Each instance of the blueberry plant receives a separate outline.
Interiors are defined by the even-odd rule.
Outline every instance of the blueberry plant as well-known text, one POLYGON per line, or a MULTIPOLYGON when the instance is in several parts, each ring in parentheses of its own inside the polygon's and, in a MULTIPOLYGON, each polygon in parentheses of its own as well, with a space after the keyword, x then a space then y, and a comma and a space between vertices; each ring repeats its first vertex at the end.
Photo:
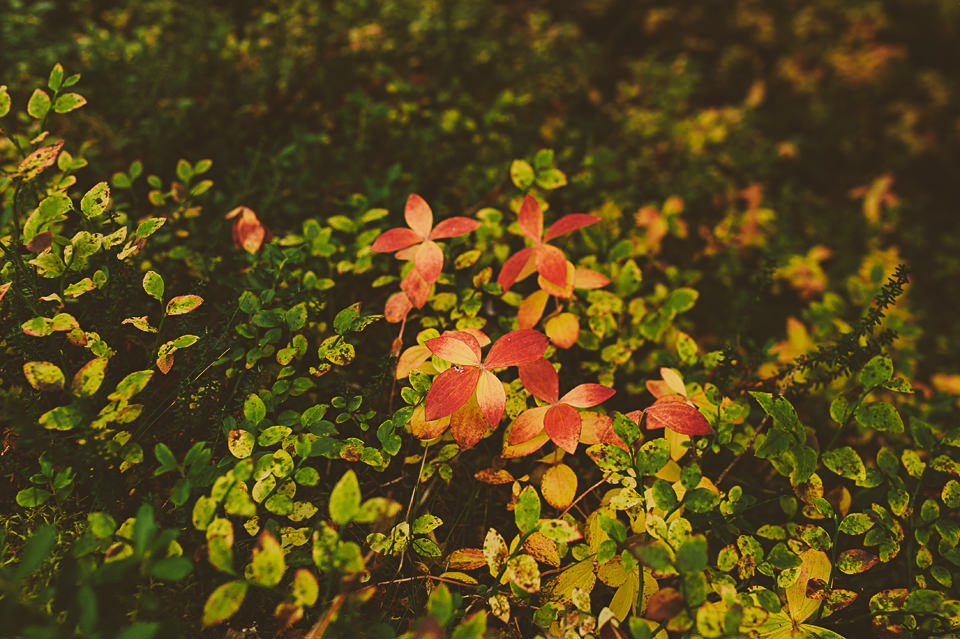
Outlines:
POLYGON ((756 196, 697 237, 687 231, 681 194, 627 216, 604 205, 589 213, 556 213, 567 178, 549 149, 502 167, 511 184, 489 201, 449 216, 416 193, 407 197, 402 215, 355 198, 337 211, 283 229, 239 201, 214 207, 210 160, 179 160, 168 183, 137 162, 105 181, 87 176, 82 152, 55 124, 87 103, 59 63, 27 99, 0 86, 0 220, 1 460, 11 487, 0 494, 4 530, 0 543, 0 636, 115 637, 222 636, 244 626, 284 637, 671 637, 916 637, 960 635, 960 430, 952 420, 956 398, 919 391, 908 309, 897 303, 910 279, 879 247, 848 282, 829 290, 821 269, 825 246, 787 257, 758 286, 791 286, 809 300, 803 319, 790 319, 784 340, 760 345, 721 343, 689 314, 701 298, 699 269, 721 269, 774 231, 756 196), (691 263, 670 264, 660 252, 665 242, 682 246, 691 263))

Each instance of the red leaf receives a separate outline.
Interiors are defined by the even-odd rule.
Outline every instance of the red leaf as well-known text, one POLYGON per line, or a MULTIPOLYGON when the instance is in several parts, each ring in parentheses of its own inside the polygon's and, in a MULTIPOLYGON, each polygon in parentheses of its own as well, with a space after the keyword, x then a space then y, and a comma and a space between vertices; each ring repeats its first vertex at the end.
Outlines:
POLYGON ((542 316, 549 297, 548 293, 542 290, 538 290, 525 298, 519 307, 517 318, 519 327, 523 329, 533 328, 540 320, 542 316))
POLYGON ((433 216, 430 208, 423 198, 416 194, 411 194, 408 198, 405 207, 405 218, 409 227, 419 235, 421 239, 425 239, 429 236, 433 222, 433 216))
POLYGON ((431 352, 444 360, 456 365, 479 366, 481 362, 481 353, 479 344, 474 336, 464 331, 448 331, 437 337, 427 340, 424 344, 431 352))
POLYGON ((534 247, 528 247, 519 251, 506 260, 498 276, 497 282, 505 293, 511 287, 513 283, 519 279, 521 274, 525 271, 528 264, 534 258, 534 247))
POLYGON ((574 277, 574 287, 582 289, 596 289, 601 288, 610 283, 610 279, 601 273, 585 268, 577 268, 574 277))
POLYGON ((415 267, 427 282, 431 284, 436 283, 443 266, 443 254, 441 249, 435 242, 427 241, 420 245, 415 257, 415 267))
POLYGON ((484 362, 484 368, 492 369, 509 366, 513 366, 532 361, 541 357, 548 347, 548 341, 545 335, 532 329, 519 329, 508 333, 495 342, 491 348, 484 362))
POLYGON ((432 283, 427 282, 417 269, 413 267, 401 282, 401 288, 406 294, 413 306, 417 308, 422 308, 426 303, 429 298, 432 287, 432 283))
POLYGON ((558 404, 548 408, 544 417, 544 427, 547 434, 554 443, 562 449, 569 453, 574 454, 580 437, 581 427, 581 420, 579 412, 574 408, 566 404, 558 404))
POLYGON ((628 418, 632 420, 635 423, 639 425, 641 419, 644 411, 642 410, 636 410, 623 414, 628 418))
POLYGON ((579 385, 564 395, 559 401, 578 408, 586 408, 595 406, 607 400, 615 394, 615 390, 604 385, 592 383, 588 383, 579 385))
POLYGON ((586 214, 570 214, 565 216, 550 226, 545 235, 543 241, 546 242, 554 238, 584 227, 591 225, 602 220, 598 216, 586 214))
POLYGON ((472 447, 483 438, 488 429, 487 423, 476 401, 472 398, 452 415, 450 421, 451 433, 455 441, 464 449, 472 447))
POLYGON ((537 398, 552 404, 558 402, 559 382, 557 371, 544 357, 530 362, 519 365, 519 376, 524 387, 537 398))
POLYGON ((490 344, 491 342, 490 338, 482 331, 478 329, 474 328, 467 328, 459 330, 462 332, 468 333, 473 336, 477 341, 480 347, 484 347, 490 344))
POLYGON ((459 216, 446 219, 437 224, 437 225, 429 235, 429 239, 433 240, 454 237, 466 234, 476 229, 480 226, 480 222, 466 217, 459 216))
POLYGON ((526 410, 517 417, 510 429, 508 437, 508 443, 514 445, 531 440, 543 431, 544 427, 544 416, 551 406, 543 406, 526 410))
POLYGON ((403 291, 399 291, 391 296, 387 301, 385 305, 384 315, 386 320, 391 323, 397 323, 402 321, 407 315, 412 308, 412 304, 407 296, 403 291))
POLYGON ((689 435, 702 435, 712 432, 712 428, 704 416, 695 408, 685 402, 668 400, 656 402, 644 411, 647 417, 647 429, 668 428, 678 433, 689 435))
POLYGON ((525 236, 535 243, 540 244, 542 240, 543 226, 543 213, 537 201, 533 196, 528 194, 525 198, 520 208, 518 215, 518 225, 525 236))
POLYGON ((541 245, 535 248, 536 264, 538 272, 547 280, 562 288, 567 287, 567 261, 562 251, 555 247, 548 245, 541 245))
POLYGON ((506 397, 503 385, 495 375, 487 370, 482 370, 481 375, 476 385, 476 394, 477 402, 487 423, 495 428, 501 420, 504 410, 506 397))
POLYGON ((480 375, 480 369, 476 367, 461 367, 455 365, 443 372, 434 379, 425 400, 425 420, 432 421, 453 414, 469 400, 473 393, 480 375))
POLYGON ((264 241, 268 241, 272 238, 272 234, 260 221, 254 211, 244 206, 239 206, 227 213, 225 219, 237 218, 233 225, 233 237, 235 246, 253 254, 259 250, 264 241))
POLYGON ((388 230, 383 233, 376 239, 371 248, 372 252, 391 252, 406 248, 421 242, 423 240, 413 230, 406 228, 394 228, 388 230))

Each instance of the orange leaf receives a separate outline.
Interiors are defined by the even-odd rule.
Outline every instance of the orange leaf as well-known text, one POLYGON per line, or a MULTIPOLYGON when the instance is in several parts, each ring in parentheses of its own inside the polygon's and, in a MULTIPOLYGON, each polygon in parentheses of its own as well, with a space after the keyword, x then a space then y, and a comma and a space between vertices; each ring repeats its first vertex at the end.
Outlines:
POLYGON ((548 343, 546 336, 540 332, 530 329, 519 329, 508 333, 495 342, 492 346, 484 362, 485 368, 491 369, 522 364, 540 358, 546 350, 548 343))
POLYGON ((534 327, 540 320, 542 316, 549 297, 548 293, 542 290, 538 290, 524 299, 519 308, 517 317, 519 329, 529 329, 534 327))
POLYGON ((527 247, 519 251, 507 259, 500 271, 497 281, 505 293, 517 280, 522 279, 532 271, 528 270, 528 264, 533 262, 534 254, 534 247, 527 247))
POLYGON ((2 300, 6 293, 8 291, 12 284, 12 282, 8 282, 0 286, 0 300, 2 300))
POLYGON ((392 252, 412 246, 423 240, 412 229, 406 228, 394 228, 386 231, 379 236, 371 247, 371 251, 376 252, 392 252))
POLYGON ((403 379, 409 376, 410 372, 416 369, 428 359, 432 355, 428 347, 421 345, 414 345, 405 350, 401 355, 398 361, 396 369, 396 379, 403 379))
POLYGON ((567 261, 562 251, 559 249, 550 245, 543 244, 534 248, 537 270, 546 280, 562 288, 566 288, 568 284, 567 275, 567 261))
POLYGON ((533 453, 540 449, 545 443, 549 441, 549 438, 545 432, 541 433, 528 441, 515 444, 510 444, 506 445, 500 455, 505 459, 522 457, 533 453))
POLYGON ((543 357, 533 361, 519 365, 518 369, 520 379, 526 390, 538 398, 552 404, 558 402, 559 382, 557 373, 553 366, 543 357))
POLYGON ((584 227, 591 225, 602 220, 598 216, 587 214, 568 214, 550 226, 545 235, 543 241, 549 241, 554 238, 584 227))
POLYGON ((452 552, 449 557, 448 568, 451 570, 470 570, 480 568, 486 566, 486 561, 484 558, 482 549, 476 548, 462 548, 452 552))
POLYGON ((481 482, 493 485, 500 485, 508 483, 512 483, 515 479, 511 473, 505 469, 486 468, 475 473, 474 478, 481 482))
POLYGON ((443 252, 435 242, 429 241, 422 243, 417 251, 414 259, 416 268, 427 282, 431 284, 437 281, 443 266, 443 252))
POLYGON ((425 419, 425 411, 423 406, 417 406, 411 416, 410 421, 411 433, 419 439, 426 440, 433 439, 440 436, 446 431, 450 424, 451 419, 449 415, 439 419, 429 421, 425 419))
POLYGON ((456 365, 479 366, 481 361, 481 354, 480 347, 475 337, 469 333, 462 331, 448 331, 437 337, 427 340, 424 345, 434 354, 444 360, 456 365))
POLYGON ((558 404, 549 408, 544 416, 544 428, 546 433, 555 444, 570 454, 574 454, 579 440, 581 428, 581 421, 579 413, 575 408, 566 404, 558 404))
POLYGON ((582 289, 596 289, 601 288, 610 283, 610 279, 601 273, 585 268, 576 268, 574 278, 574 287, 582 289))
POLYGON ((541 481, 541 492, 544 498, 550 505, 559 510, 567 508, 575 498, 578 480, 573 470, 565 464, 558 464, 551 467, 545 472, 541 481))
POLYGON ((542 210, 537 201, 533 196, 528 194, 521 205, 518 215, 518 225, 526 237, 536 244, 540 244, 543 231, 543 215, 542 210))
POLYGON ((704 416, 695 408, 684 402, 678 401, 665 401, 659 400, 644 411, 647 417, 647 429, 668 428, 676 432, 689 435, 702 435, 712 432, 712 428, 704 416))
POLYGON ((386 302, 384 311, 385 319, 390 323, 398 323, 402 321, 413 307, 408 297, 403 291, 399 291, 391 296, 386 302))
POLYGON ((480 441, 487 432, 488 426, 483 414, 475 399, 472 397, 453 414, 450 419, 451 433, 455 441, 464 449, 470 448, 480 441))
POLYGON ((507 440, 510 445, 514 445, 529 441, 538 436, 544 430, 544 417, 550 406, 543 406, 526 410, 517 417, 510 429, 507 440))
POLYGON ((615 391, 611 388, 600 384, 590 383, 579 385, 564 395, 560 400, 562 402, 578 408, 586 408, 595 406, 605 401, 614 395, 615 391))
POLYGON ((239 206, 224 215, 226 219, 236 218, 233 225, 233 237, 235 246, 253 254, 259 250, 264 241, 268 241, 272 238, 272 234, 260 221, 254 211, 244 206, 239 206))
POLYGON ((581 427, 580 442, 589 445, 600 443, 612 444, 620 447, 626 449, 626 446, 620 438, 614 431, 612 427, 612 419, 607 415, 589 411, 580 413, 581 419, 581 427))
POLYGON ((480 377, 476 385, 476 400, 487 423, 495 428, 499 423, 502 417, 505 405, 505 391, 503 385, 495 375, 487 370, 482 370, 480 377))
POLYGON ((433 223, 433 215, 429 206, 422 197, 414 193, 409 196, 405 206, 405 218, 408 225, 414 231, 424 240, 429 236, 433 223))
POLYGON ((433 240, 454 237, 466 234, 476 229, 480 226, 480 222, 466 217, 458 216, 446 219, 437 224, 429 235, 429 239, 433 240))
POLYGON ((430 420, 435 420, 452 414, 465 404, 472 396, 481 372, 480 368, 471 366, 463 367, 455 365, 435 377, 425 399, 425 419, 430 420))
POLYGON ((413 306, 417 308, 422 308, 426 303, 429 298, 433 284, 426 281, 417 268, 412 268, 401 282, 401 288, 406 294, 413 306))
POLYGON ((546 333, 549 338, 557 347, 566 349, 572 347, 576 342, 578 338, 580 330, 579 321, 576 315, 569 313, 562 313, 547 320, 544 328, 546 333))

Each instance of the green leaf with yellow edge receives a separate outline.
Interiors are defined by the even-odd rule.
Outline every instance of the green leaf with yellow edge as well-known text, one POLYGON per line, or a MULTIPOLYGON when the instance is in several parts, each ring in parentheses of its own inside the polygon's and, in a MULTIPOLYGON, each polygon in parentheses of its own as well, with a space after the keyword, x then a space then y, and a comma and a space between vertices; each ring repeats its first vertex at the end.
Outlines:
POLYGON ((853 549, 841 552, 837 559, 837 568, 846 575, 864 573, 878 563, 878 558, 866 550, 858 549, 853 549))
POLYGON ((560 463, 550 467, 544 474, 541 481, 541 492, 545 500, 553 507, 559 510, 567 508, 573 501, 576 495, 578 480, 574 471, 568 465, 560 463))
POLYGON ((516 159, 511 163, 510 170, 510 176, 512 181, 516 187, 522 190, 526 190, 533 184, 534 178, 534 171, 532 166, 524 160, 516 159))
POLYGON ((143 390, 152 377, 154 371, 150 370, 132 372, 124 377, 117 385, 115 389, 106 399, 113 401, 124 400, 128 400, 138 393, 143 390))
POLYGON ((217 588, 208 598, 204 606, 203 617, 203 626, 207 627, 221 623, 237 612, 242 604, 249 586, 245 581, 235 580, 224 584, 217 588))
POLYGON ((252 453, 255 443, 255 437, 251 432, 240 429, 234 429, 229 432, 227 442, 229 452, 235 457, 242 459, 249 457, 252 453))
POLYGON ((81 212, 86 218, 90 219, 98 217, 104 213, 108 206, 110 201, 110 192, 108 184, 102 181, 97 184, 88 191, 81 199, 81 212))
POLYGON ((9 112, 12 102, 6 85, 0 85, 0 117, 4 117, 9 112))
POLYGON ((262 531, 259 536, 257 543, 252 552, 251 574, 253 581, 264 586, 275 586, 280 582, 286 569, 284 555, 278 540, 268 531, 262 531))
POLYGON ((160 274, 152 270, 148 270, 144 275, 142 282, 143 290, 149 295, 158 301, 162 301, 165 289, 164 281, 160 274))
POLYGON ((848 446, 843 447, 829 450, 821 454, 821 459, 826 467, 836 474, 849 479, 858 480, 866 479, 866 469, 864 464, 858 453, 852 448, 848 446))
POLYGON ((357 478, 353 470, 348 470, 335 485, 331 493, 328 506, 331 519, 336 523, 341 526, 350 522, 360 509, 361 494, 357 478))
POLYGON ((60 368, 50 362, 36 361, 25 363, 23 367, 24 374, 29 384, 35 389, 43 391, 54 391, 63 389, 65 381, 64 375, 60 368))
POLYGON ((319 592, 318 583, 316 578, 311 571, 300 567, 295 573, 291 589, 291 593, 296 603, 303 606, 313 606, 316 602, 319 592))
POLYGON ((71 430, 80 424, 83 419, 83 413, 77 408, 71 405, 54 408, 41 415, 38 421, 40 425, 47 429, 65 431, 71 430))
POLYGON ((516 525, 522 534, 526 534, 535 528, 539 520, 541 508, 540 498, 534 487, 527 485, 520 494, 516 503, 514 512, 516 525))
POLYGON ((32 117, 39 120, 44 118, 50 110, 51 106, 51 101, 49 95, 44 91, 40 89, 35 89, 28 102, 27 109, 27 113, 32 117))
POLYGON ((886 402, 879 401, 862 404, 856 409, 855 418, 860 425, 880 431, 885 431, 895 433, 902 433, 904 429, 904 425, 902 419, 894 406, 886 402))
POLYGON ((82 107, 88 102, 81 94, 70 92, 59 96, 53 104, 53 108, 55 112, 60 114, 67 113, 82 107))

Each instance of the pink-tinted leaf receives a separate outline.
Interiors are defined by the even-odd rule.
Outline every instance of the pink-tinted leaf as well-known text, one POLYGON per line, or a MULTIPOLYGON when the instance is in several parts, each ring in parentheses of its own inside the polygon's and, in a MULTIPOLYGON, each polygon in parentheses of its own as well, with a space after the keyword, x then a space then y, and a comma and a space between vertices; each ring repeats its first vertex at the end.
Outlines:
POLYGON ((454 237, 466 234, 476 229, 480 226, 480 222, 466 217, 458 216, 443 220, 437 225, 429 235, 429 239, 433 240, 454 237))
POLYGON ((562 313, 547 320, 544 328, 547 336, 557 347, 566 349, 571 347, 576 343, 580 331, 579 320, 576 315, 569 313, 562 313))
POLYGON ((462 406, 472 396, 481 372, 477 367, 463 367, 455 365, 435 377, 425 399, 425 417, 429 422, 452 414, 462 406))
POLYGON ((414 410, 410 420, 411 433, 419 439, 426 440, 433 439, 442 435, 450 425, 451 417, 447 416, 439 419, 430 421, 426 420, 424 406, 417 406, 414 410))
POLYGON ((579 412, 571 406, 563 403, 549 407, 544 417, 544 429, 549 438, 559 447, 570 454, 574 454, 580 437, 581 427, 581 420, 579 412))
POLYGON ((535 255, 537 271, 547 280, 556 285, 562 288, 567 288, 567 261, 562 251, 554 246, 544 244, 535 248, 535 255))
POLYGON ((433 215, 429 206, 422 197, 416 194, 411 194, 408 198, 405 207, 405 218, 409 227, 419 235, 421 239, 425 239, 429 236, 433 223, 433 215))
POLYGON ((427 347, 420 345, 414 345, 404 351, 399 358, 396 369, 396 379, 403 379, 408 377, 411 371, 416 369, 427 360, 431 356, 431 352, 427 347))
POLYGON ((666 382, 659 380, 648 380, 645 384, 648 391, 656 398, 660 398, 674 393, 666 382))
POLYGON ((183 295, 172 298, 167 304, 166 311, 166 315, 181 315, 186 314, 194 310, 203 303, 203 298, 197 295, 183 295))
POLYGON ((416 268, 427 282, 432 284, 436 282, 442 270, 443 264, 443 252, 435 242, 427 241, 420 245, 414 259, 416 268))
POLYGON ((590 383, 586 383, 577 386, 560 398, 560 402, 565 403, 578 408, 586 408, 595 406, 607 400, 615 394, 615 390, 609 387, 600 384, 590 383))
POLYGON ((596 289, 601 288, 610 283, 610 279, 601 273, 585 268, 577 268, 574 277, 574 287, 582 289, 596 289))
POLYGON ((401 282, 401 288, 406 294, 412 305, 416 308, 422 308, 428 300, 432 289, 433 284, 426 281, 417 269, 413 267, 401 282))
POLYGON ((504 411, 506 395, 503 385, 497 377, 489 371, 483 369, 476 386, 476 399, 484 418, 489 425, 495 427, 499 424, 504 411))
POLYGON ((627 418, 631 420, 635 423, 639 425, 643 415, 644 411, 642 410, 635 410, 624 414, 627 418))
POLYGON ((607 415, 602 414, 590 411, 580 412, 581 422, 581 427, 580 442, 587 445, 602 443, 612 444, 625 449, 628 448, 612 428, 612 419, 607 415))
POLYGON ((481 361, 481 353, 479 344, 474 336, 465 331, 447 331, 439 336, 426 341, 424 345, 434 354, 444 360, 456 365, 479 366, 481 361))
POLYGON ((395 258, 402 261, 414 260, 421 246, 422 241, 417 241, 419 242, 397 251, 394 255, 395 258))
POLYGON ((471 335, 476 339, 480 347, 484 347, 490 344, 491 342, 490 338, 482 331, 478 329, 474 328, 467 328, 463 329, 459 329, 463 332, 469 333, 471 335))
POLYGON ((573 231, 593 224, 602 219, 597 216, 586 214, 568 214, 549 227, 544 237, 544 242, 573 231))
POLYGON ((523 329, 529 329, 534 327, 540 320, 542 316, 549 297, 549 295, 546 291, 538 290, 524 299, 519 308, 517 318, 519 327, 523 329))
POLYGON ((464 449, 470 448, 482 439, 488 429, 488 424, 482 412, 475 399, 471 397, 466 403, 451 416, 450 421, 451 434, 456 442, 464 449))
POLYGON ((559 382, 557 373, 553 366, 544 358, 540 358, 531 362, 520 364, 518 368, 521 381, 526 390, 538 398, 552 404, 558 402, 559 382))
POLYGON ((516 445, 530 440, 534 438, 542 432, 544 428, 544 416, 551 406, 543 406, 526 410, 517 417, 510 429, 507 440, 510 445, 516 445))
POLYGON ((391 296, 386 302, 384 312, 385 319, 390 323, 398 323, 402 321, 413 307, 408 297, 403 291, 399 291, 391 296))
POLYGON ((370 249, 375 252, 391 252, 406 248, 421 242, 422 238, 419 237, 416 232, 408 228, 394 228, 386 231, 377 238, 370 249))
POLYGON ((527 268, 528 263, 532 262, 534 257, 534 247, 528 247, 519 251, 506 260, 501 270, 497 281, 505 293, 520 277, 527 268))
POLYGON ((647 429, 667 428, 681 434, 692 435, 702 435, 712 432, 712 428, 707 420, 697 409, 682 401, 658 401, 644 411, 647 417, 647 429))
POLYGON ((544 334, 531 329, 520 329, 507 333, 493 344, 484 362, 485 368, 492 369, 517 365, 532 361, 541 357, 548 347, 548 340, 544 334))
POLYGON ((533 196, 528 194, 525 198, 520 208, 518 215, 518 225, 525 236, 536 244, 540 244, 542 240, 543 228, 543 214, 540 206, 537 201, 533 196))

